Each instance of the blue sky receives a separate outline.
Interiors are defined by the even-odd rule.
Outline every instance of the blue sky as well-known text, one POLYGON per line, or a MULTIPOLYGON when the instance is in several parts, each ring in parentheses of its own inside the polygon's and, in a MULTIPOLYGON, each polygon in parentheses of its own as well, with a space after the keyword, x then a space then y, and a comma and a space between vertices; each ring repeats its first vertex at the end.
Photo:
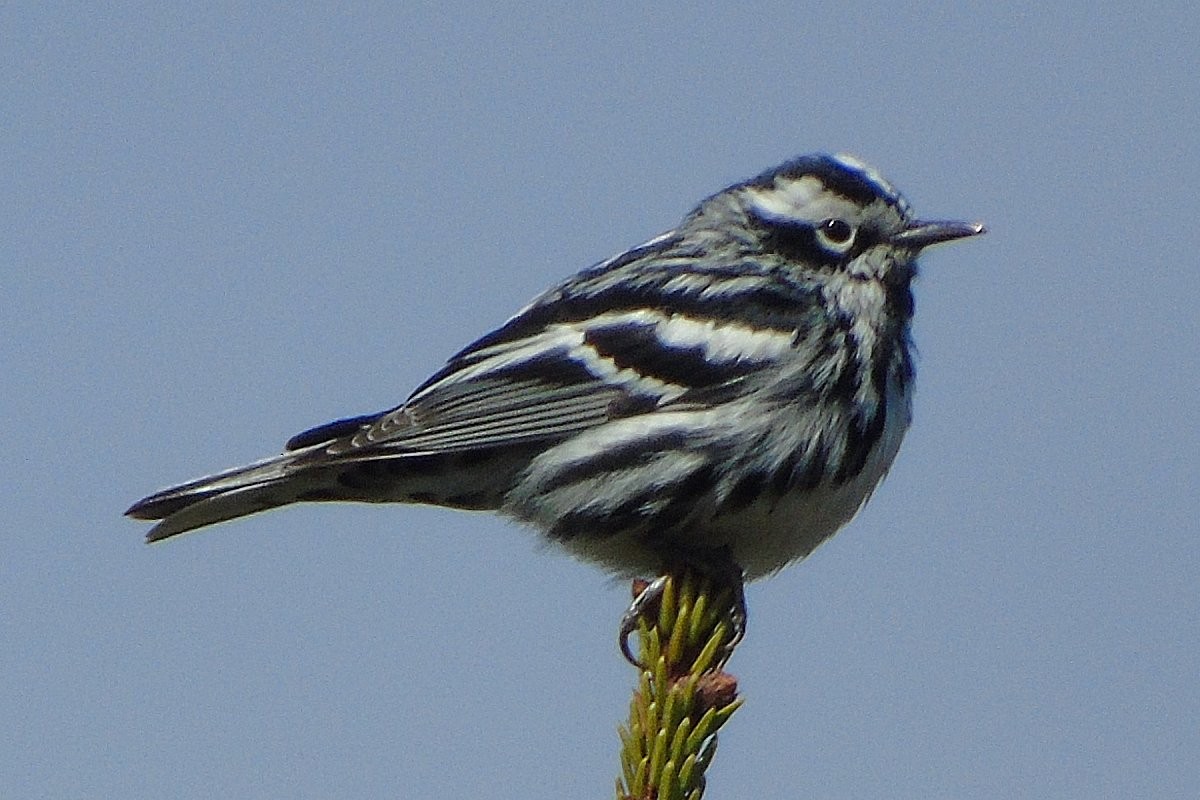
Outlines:
POLYGON ((121 510, 159 486, 277 452, 288 436, 327 419, 393 406, 458 348, 501 321, 550 282, 669 228, 702 196, 801 152, 850 150, 880 168, 925 216, 986 220, 989 236, 929 253, 917 291, 918 392, 915 422, 891 474, 859 519, 807 561, 748 589, 752 628, 732 664, 747 702, 722 735, 710 797, 1193 797, 1200 787, 1200 562, 1196 364, 1200 362, 1200 296, 1199 13, 1192 4, 1062 3, 1015 12, 995 3, 860 5, 758 2, 700 11, 657 4, 411 4, 331 8, 254 5, 6 6, 0 55, 0 252, 4 256, 0 428, 11 455, 0 464, 4 528, 0 575, 0 797, 605 797, 617 772, 617 732, 635 675, 616 652, 613 630, 629 591, 502 519, 424 508, 296 507, 150 548, 121 510))

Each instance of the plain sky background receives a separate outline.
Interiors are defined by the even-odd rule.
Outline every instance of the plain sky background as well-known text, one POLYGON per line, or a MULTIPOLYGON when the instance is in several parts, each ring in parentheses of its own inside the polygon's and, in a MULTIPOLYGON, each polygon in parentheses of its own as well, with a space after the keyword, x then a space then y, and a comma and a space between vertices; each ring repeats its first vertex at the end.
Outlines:
POLYGON ((459 347, 498 324, 549 283, 671 227, 699 198, 801 152, 850 150, 879 167, 925 216, 985 220, 988 236, 928 253, 917 289, 918 392, 915 422, 892 473, 857 521, 805 563, 750 588, 751 632, 731 663, 747 702, 722 735, 708 797, 998 798, 1196 797, 1200 792, 1200 501, 1197 490, 1200 339, 1200 10, 1187 0, 1171 4, 825 3, 737 3, 722 10, 643 3, 406 3, 353 6, 7 3, 0 12, 0 375, 0 485, 0 798, 611 797, 618 737, 634 675, 615 649, 615 627, 629 591, 502 519, 426 508, 306 506, 263 515, 152 548, 121 511, 152 489, 277 452, 288 435, 331 418, 392 407, 459 347))

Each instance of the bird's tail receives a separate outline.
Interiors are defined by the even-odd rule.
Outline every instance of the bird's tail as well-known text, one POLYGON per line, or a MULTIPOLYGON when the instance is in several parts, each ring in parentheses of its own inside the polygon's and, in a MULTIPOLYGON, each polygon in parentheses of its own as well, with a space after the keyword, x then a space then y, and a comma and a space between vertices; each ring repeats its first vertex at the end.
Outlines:
POLYGON ((321 499, 331 479, 336 481, 336 471, 312 467, 296 469, 297 463, 312 450, 319 449, 324 445, 317 444, 162 490, 135 503, 124 513, 131 517, 144 520, 162 520, 147 533, 147 542, 155 542, 205 526, 304 500, 321 499))

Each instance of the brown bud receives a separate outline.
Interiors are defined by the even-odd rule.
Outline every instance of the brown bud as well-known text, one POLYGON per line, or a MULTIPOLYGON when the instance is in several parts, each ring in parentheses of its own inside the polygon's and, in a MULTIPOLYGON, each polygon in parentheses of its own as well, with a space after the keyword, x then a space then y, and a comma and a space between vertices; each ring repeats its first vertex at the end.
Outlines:
POLYGON ((722 671, 714 673, 706 673, 701 676, 697 684, 696 702, 700 713, 710 708, 722 708, 734 702, 737 698, 737 679, 731 674, 722 671))

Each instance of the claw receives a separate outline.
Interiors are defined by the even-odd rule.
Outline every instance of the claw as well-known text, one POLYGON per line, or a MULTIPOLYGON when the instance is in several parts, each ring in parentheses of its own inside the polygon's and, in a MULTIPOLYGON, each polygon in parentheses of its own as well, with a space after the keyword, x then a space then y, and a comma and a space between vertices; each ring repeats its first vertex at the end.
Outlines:
POLYGON ((663 575, 643 586, 621 618, 619 629, 619 646, 623 655, 630 664, 640 670, 646 668, 633 654, 630 648, 628 639, 631 634, 637 630, 639 621, 649 613, 652 607, 660 601, 668 580, 668 575, 663 575))
POLYGON ((734 650, 744 638, 747 630, 748 614, 744 590, 744 583, 741 575, 739 574, 733 584, 733 607, 730 615, 733 628, 731 637, 724 649, 724 653, 718 662, 717 667, 718 672, 727 663, 734 650))

